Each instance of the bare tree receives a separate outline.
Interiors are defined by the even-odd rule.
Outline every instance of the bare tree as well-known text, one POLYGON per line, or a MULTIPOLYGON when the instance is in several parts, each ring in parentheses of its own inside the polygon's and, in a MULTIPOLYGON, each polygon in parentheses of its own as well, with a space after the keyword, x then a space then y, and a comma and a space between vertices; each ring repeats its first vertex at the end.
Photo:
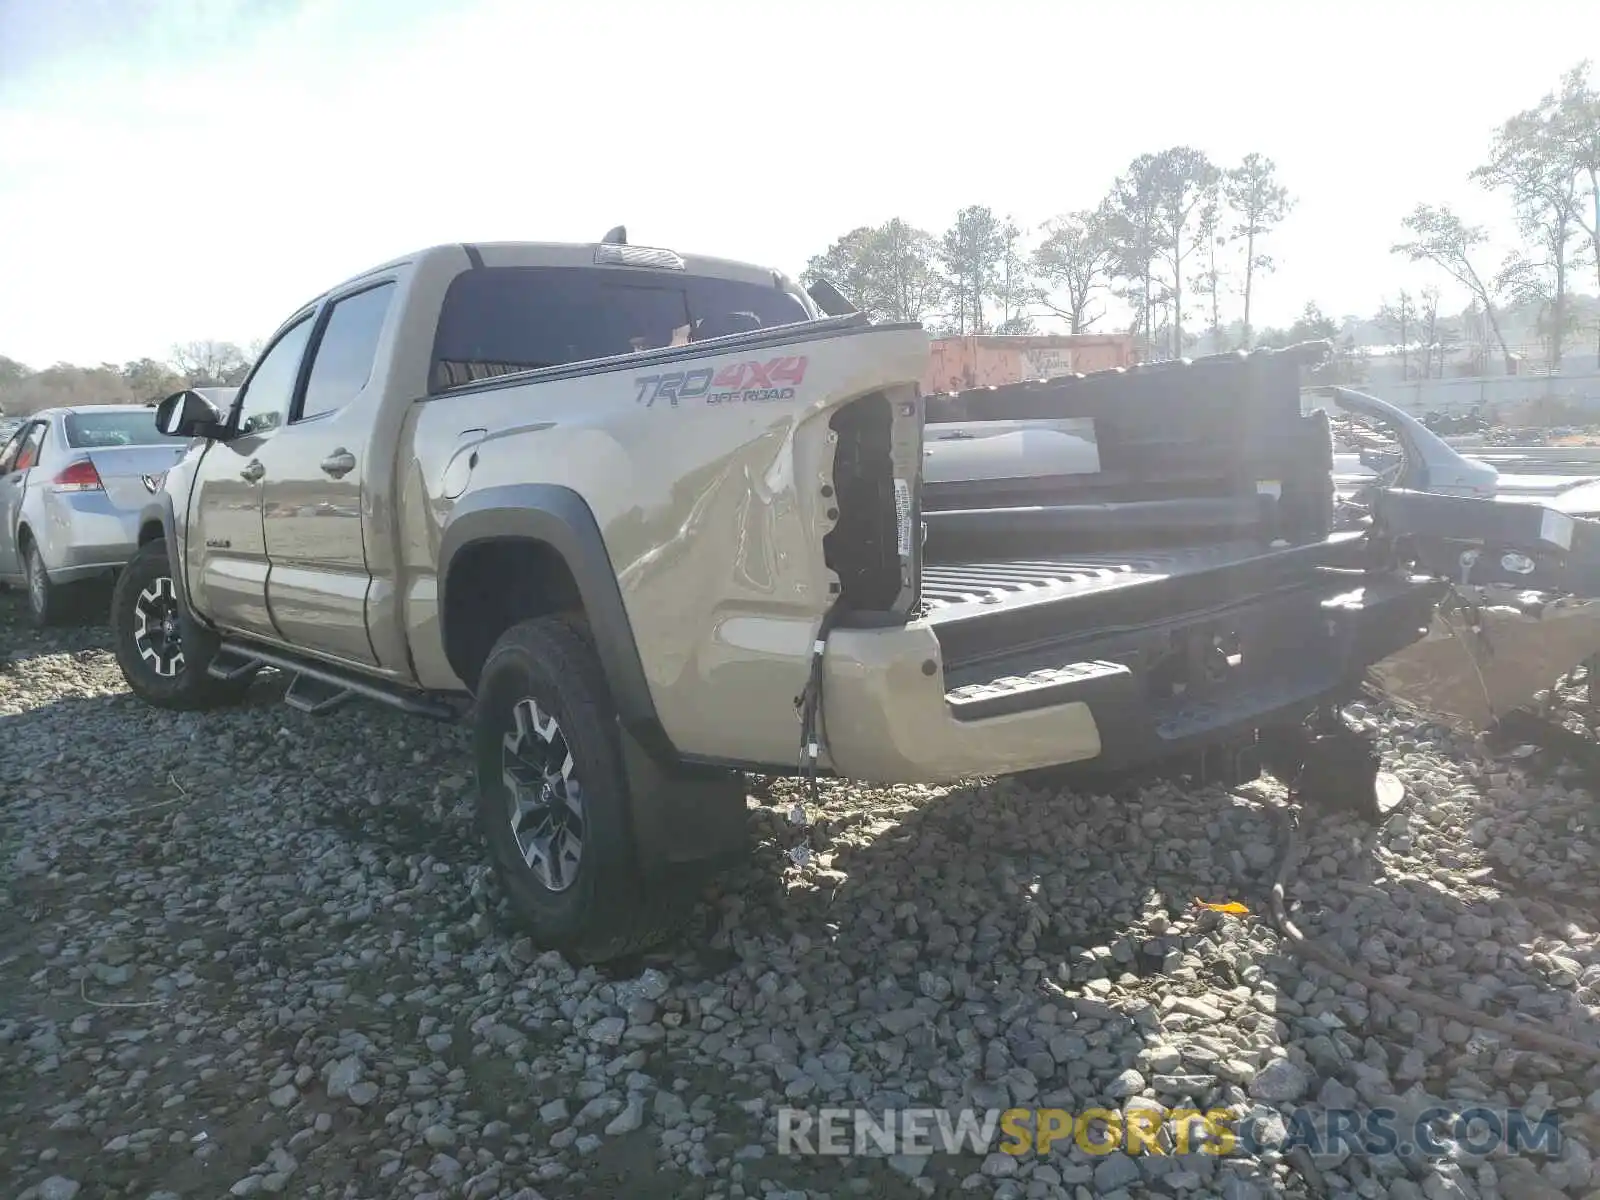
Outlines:
POLYGON ((1124 284, 1115 291, 1134 311, 1133 332, 1141 337, 1143 358, 1153 354, 1156 308, 1165 302, 1165 289, 1157 275, 1158 243, 1160 239, 1158 193, 1155 155, 1146 154, 1138 157, 1114 183, 1107 201, 1108 226, 1115 251, 1114 276, 1124 284))
POLYGON ((240 368, 249 366, 244 354, 234 342, 202 340, 174 346, 171 352, 172 362, 193 386, 210 386, 227 384, 236 379, 240 368))
POLYGON ((1219 249, 1227 243, 1220 232, 1224 218, 1224 200, 1220 178, 1208 191, 1200 210, 1198 231, 1205 267, 1195 278, 1195 293, 1206 299, 1209 312, 1207 331, 1211 352, 1220 353, 1226 349, 1224 329, 1221 312, 1221 298, 1225 289, 1223 272, 1219 263, 1219 249))
POLYGON ((1184 349, 1183 264, 1199 245, 1200 237, 1194 225, 1218 178, 1218 170, 1201 151, 1185 146, 1169 148, 1155 156, 1154 172, 1161 239, 1155 248, 1170 270, 1173 333, 1172 354, 1181 355, 1184 349))
POLYGON ((1395 303, 1384 301, 1375 318, 1375 323, 1389 336, 1395 338, 1400 348, 1402 379, 1409 379, 1409 349, 1411 340, 1418 332, 1418 313, 1414 302, 1409 292, 1402 288, 1395 303))
POLYGON ((1504 261, 1495 278, 1496 287, 1514 308, 1530 312, 1548 364, 1553 368, 1559 364, 1561 349, 1568 336, 1579 331, 1578 313, 1571 304, 1571 296, 1558 291, 1562 277, 1551 271, 1549 261, 1533 260, 1520 251, 1513 251, 1504 261))
POLYGON ((806 285, 825 277, 844 292, 859 309, 882 321, 919 321, 941 300, 945 285, 936 267, 936 245, 931 235, 896 217, 879 227, 859 226, 834 242, 826 253, 811 258, 800 278, 806 285))
POLYGON ((936 266, 936 245, 932 236, 897 217, 878 227, 861 226, 840 237, 825 253, 812 257, 800 277, 806 285, 826 277, 860 309, 880 321, 920 321, 941 299, 945 286, 936 266))
POLYGON ((894 321, 919 321, 940 302, 945 285, 936 268, 937 246, 932 235, 896 217, 876 229, 868 262, 887 318, 894 321))
POLYGON ((995 275, 1005 256, 1005 241, 1002 224, 987 206, 973 205, 961 209, 950 229, 946 231, 940 244, 939 254, 951 284, 951 293, 956 302, 955 321, 957 332, 979 334, 986 332, 984 300, 993 294, 995 275))
POLYGON ((1559 96, 1549 93, 1539 105, 1509 118, 1494 135, 1489 161, 1472 172, 1470 177, 1488 187, 1506 190, 1511 197, 1522 233, 1538 247, 1540 258, 1532 259, 1520 254, 1501 274, 1505 282, 1521 299, 1537 296, 1549 312, 1540 316, 1546 326, 1550 366, 1559 368, 1567 325, 1568 276, 1572 240, 1578 232, 1581 211, 1580 172, 1572 158, 1559 96), (1537 278, 1548 272, 1548 282, 1537 278))
POLYGON ((1488 238, 1482 227, 1466 225, 1449 207, 1420 204, 1403 221, 1403 226, 1414 236, 1411 241, 1394 244, 1390 252, 1404 255, 1412 262, 1430 262, 1443 270, 1465 288, 1482 308, 1503 356, 1509 361, 1510 355, 1495 312, 1493 291, 1473 262, 1474 254, 1488 238))
POLYGON ((1110 225, 1111 218, 1104 204, 1099 210, 1068 213, 1045 224, 1046 236, 1034 253, 1034 270, 1046 286, 1039 299, 1043 305, 1067 320, 1070 334, 1084 334, 1102 314, 1090 312, 1090 302, 1097 291, 1109 287, 1117 261, 1117 251, 1110 225))
POLYGON ((77 404, 113 404, 136 403, 142 398, 136 396, 115 364, 105 364, 95 367, 82 367, 67 363, 58 363, 53 366, 16 377, 1 390, 4 411, 12 416, 25 415, 45 408, 77 404))
POLYGON ((33 373, 31 368, 20 362, 0 354, 0 385, 14 383, 20 381, 33 373))
POLYGON ((841 291, 859 309, 880 320, 889 319, 887 313, 879 307, 879 291, 873 279, 873 248, 876 232, 871 226, 860 226, 838 238, 825 252, 810 259, 800 277, 803 284, 810 285, 820 279, 826 279, 841 291))
POLYGON ((1252 344, 1251 313, 1255 276, 1272 270, 1275 264, 1271 257, 1259 251, 1260 242, 1288 216, 1295 203, 1286 189, 1277 182, 1275 161, 1257 153, 1245 155, 1240 165, 1226 172, 1223 185, 1226 202, 1236 219, 1228 234, 1231 241, 1243 243, 1244 253, 1243 314, 1244 346, 1247 350, 1252 344))
POLYGON ((121 369, 122 376, 137 399, 147 403, 155 403, 185 386, 183 378, 174 371, 171 364, 147 357, 126 363, 121 369))
MULTIPOLYGON (((1587 206, 1580 204, 1573 218, 1588 237, 1591 257, 1600 283, 1600 94, 1588 85, 1589 60, 1584 60, 1564 75, 1558 106, 1558 133, 1564 148, 1564 152, 1576 174, 1587 181, 1587 206)), ((1596 323, 1596 353, 1600 356, 1600 323, 1596 323)))
POLYGON ((1417 312, 1423 355, 1423 365, 1422 374, 1424 379, 1435 377, 1434 364, 1437 360, 1437 378, 1443 378, 1446 352, 1451 339, 1448 332, 1448 322, 1442 318, 1439 310, 1440 292, 1436 286, 1430 285, 1421 289, 1417 312))
POLYGON ((995 329, 998 333, 1020 335, 1037 333, 1037 324, 1028 311, 1040 300, 1041 293, 1033 268, 1032 258, 1021 248, 1024 232, 1008 217, 1000 231, 1003 244, 1003 251, 992 295, 1000 309, 1001 318, 995 329))

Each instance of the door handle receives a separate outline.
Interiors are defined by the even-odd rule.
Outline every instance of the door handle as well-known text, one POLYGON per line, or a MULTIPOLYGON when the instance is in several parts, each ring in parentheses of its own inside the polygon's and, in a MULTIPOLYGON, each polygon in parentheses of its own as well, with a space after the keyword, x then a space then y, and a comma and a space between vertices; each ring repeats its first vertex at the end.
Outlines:
POLYGON ((240 472, 241 477, 250 482, 258 481, 265 473, 265 468, 259 461, 252 459, 240 472))
POLYGON ((347 450, 340 448, 321 461, 321 469, 326 473, 335 478, 339 478, 353 470, 356 464, 354 456, 347 450))

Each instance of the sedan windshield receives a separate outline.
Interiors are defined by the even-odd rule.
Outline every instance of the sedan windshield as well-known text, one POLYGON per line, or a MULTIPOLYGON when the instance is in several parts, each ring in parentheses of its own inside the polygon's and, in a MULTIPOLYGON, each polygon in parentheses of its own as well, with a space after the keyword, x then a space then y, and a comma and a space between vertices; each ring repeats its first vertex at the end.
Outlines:
POLYGON ((95 448, 158 444, 169 440, 155 425, 155 409, 137 411, 94 413, 71 413, 66 416, 64 422, 68 444, 75 448, 95 448))

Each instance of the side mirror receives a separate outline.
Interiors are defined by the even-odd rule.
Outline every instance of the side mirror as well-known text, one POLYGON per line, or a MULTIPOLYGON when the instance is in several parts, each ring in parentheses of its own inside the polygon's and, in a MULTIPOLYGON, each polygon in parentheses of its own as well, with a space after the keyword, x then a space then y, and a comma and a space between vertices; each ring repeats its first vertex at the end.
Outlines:
POLYGON ((205 397, 195 390, 190 389, 170 395, 157 406, 155 421, 158 430, 165 435, 180 438, 217 438, 223 434, 225 421, 222 413, 205 397))

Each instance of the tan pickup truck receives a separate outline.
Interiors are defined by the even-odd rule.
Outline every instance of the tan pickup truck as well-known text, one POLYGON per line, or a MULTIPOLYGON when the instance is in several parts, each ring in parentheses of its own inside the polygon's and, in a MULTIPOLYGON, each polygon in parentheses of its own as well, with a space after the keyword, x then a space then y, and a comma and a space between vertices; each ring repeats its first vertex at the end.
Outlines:
POLYGON ((1419 637, 1439 589, 1379 559, 1366 533, 1332 531, 1331 441, 1325 415, 1300 413, 1298 353, 1260 353, 924 397, 929 338, 918 325, 876 324, 768 269, 629 244, 619 230, 600 243, 439 245, 373 269, 309 301, 277 330, 226 413, 193 391, 167 399, 157 422, 189 449, 151 488, 138 556, 120 578, 112 611, 119 661, 134 692, 164 708, 200 708, 236 699, 263 667, 291 676, 287 701, 310 714, 357 695, 444 720, 472 716, 482 831, 505 888, 542 943, 592 961, 625 953, 661 936, 689 882, 745 845, 745 774, 827 773, 875 781, 943 781, 1071 765, 1106 771, 1181 760, 1209 779, 1254 778, 1260 731, 1299 727, 1351 693, 1368 664, 1419 637), (1012 451, 1018 435, 1069 438, 1068 466, 1041 475, 1012 451), (940 446, 983 440, 983 479, 940 476, 940 446))

